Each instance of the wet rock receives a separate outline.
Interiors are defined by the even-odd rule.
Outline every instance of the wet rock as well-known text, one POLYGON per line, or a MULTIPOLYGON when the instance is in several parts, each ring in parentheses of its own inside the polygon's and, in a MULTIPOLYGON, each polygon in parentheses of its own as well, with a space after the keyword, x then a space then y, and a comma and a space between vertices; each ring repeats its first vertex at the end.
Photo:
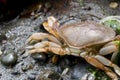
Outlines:
POLYGON ((72 64, 68 58, 66 57, 62 57, 59 63, 59 65, 61 69, 62 70, 63 70, 68 67, 72 64))
POLYGON ((87 69, 89 65, 86 63, 87 64, 83 63, 79 63, 81 64, 78 64, 73 67, 72 76, 73 79, 77 79, 78 80, 82 78, 82 76, 83 76, 87 73, 89 72, 85 69, 87 69))
POLYGON ((46 70, 36 79, 39 80, 59 80, 60 76, 59 73, 56 72, 51 70, 46 70))
POLYGON ((16 54, 11 52, 12 53, 5 54, 1 56, 1 63, 6 66, 12 66, 16 64, 18 57, 16 54))
POLYGON ((31 55, 33 59, 34 59, 40 62, 45 62, 47 58, 47 56, 43 53, 36 53, 31 55))

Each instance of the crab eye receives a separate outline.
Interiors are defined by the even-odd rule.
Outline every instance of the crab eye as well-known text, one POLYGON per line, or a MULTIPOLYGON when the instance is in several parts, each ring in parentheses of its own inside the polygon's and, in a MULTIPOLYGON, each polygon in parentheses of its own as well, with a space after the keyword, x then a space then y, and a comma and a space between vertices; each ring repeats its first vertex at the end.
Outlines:
POLYGON ((106 26, 108 26, 115 30, 116 34, 119 35, 120 35, 120 16, 111 16, 104 18, 99 22, 105 25, 106 26))

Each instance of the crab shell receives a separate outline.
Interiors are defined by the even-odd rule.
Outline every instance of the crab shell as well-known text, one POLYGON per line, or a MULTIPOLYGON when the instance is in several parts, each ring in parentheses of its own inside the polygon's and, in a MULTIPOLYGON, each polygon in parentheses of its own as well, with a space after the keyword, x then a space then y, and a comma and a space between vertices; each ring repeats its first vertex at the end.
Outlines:
POLYGON ((115 36, 115 32, 112 28, 104 26, 104 25, 96 23, 97 22, 88 21, 90 22, 77 22, 72 24, 64 25, 58 28, 56 28, 59 35, 65 42, 65 44, 66 42, 68 46, 69 44, 69 47, 80 49, 85 47, 95 45, 100 44, 113 40, 115 36))

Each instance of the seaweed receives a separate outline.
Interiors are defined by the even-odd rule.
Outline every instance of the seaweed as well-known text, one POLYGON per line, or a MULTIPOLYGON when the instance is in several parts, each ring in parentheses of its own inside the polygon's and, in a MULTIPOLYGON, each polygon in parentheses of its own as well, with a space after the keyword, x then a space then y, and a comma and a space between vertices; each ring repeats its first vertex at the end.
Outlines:
POLYGON ((112 79, 108 76, 107 75, 104 71, 101 70, 94 67, 88 67, 88 71, 94 75, 95 79, 96 80, 110 80, 112 79))

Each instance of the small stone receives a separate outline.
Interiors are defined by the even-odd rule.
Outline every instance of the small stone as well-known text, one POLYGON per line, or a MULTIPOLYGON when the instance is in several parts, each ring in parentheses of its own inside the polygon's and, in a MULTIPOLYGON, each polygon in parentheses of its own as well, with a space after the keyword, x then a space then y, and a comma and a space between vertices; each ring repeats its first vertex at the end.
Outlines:
POLYGON ((14 53, 7 53, 9 54, 2 55, 1 58, 1 63, 6 66, 10 66, 15 65, 18 59, 18 56, 14 53))
POLYGON ((40 62, 45 62, 47 58, 45 54, 43 53, 36 53, 31 55, 33 59, 34 59, 40 62))
POLYGON ((116 2, 111 2, 109 5, 109 7, 114 9, 118 7, 118 3, 116 2))

